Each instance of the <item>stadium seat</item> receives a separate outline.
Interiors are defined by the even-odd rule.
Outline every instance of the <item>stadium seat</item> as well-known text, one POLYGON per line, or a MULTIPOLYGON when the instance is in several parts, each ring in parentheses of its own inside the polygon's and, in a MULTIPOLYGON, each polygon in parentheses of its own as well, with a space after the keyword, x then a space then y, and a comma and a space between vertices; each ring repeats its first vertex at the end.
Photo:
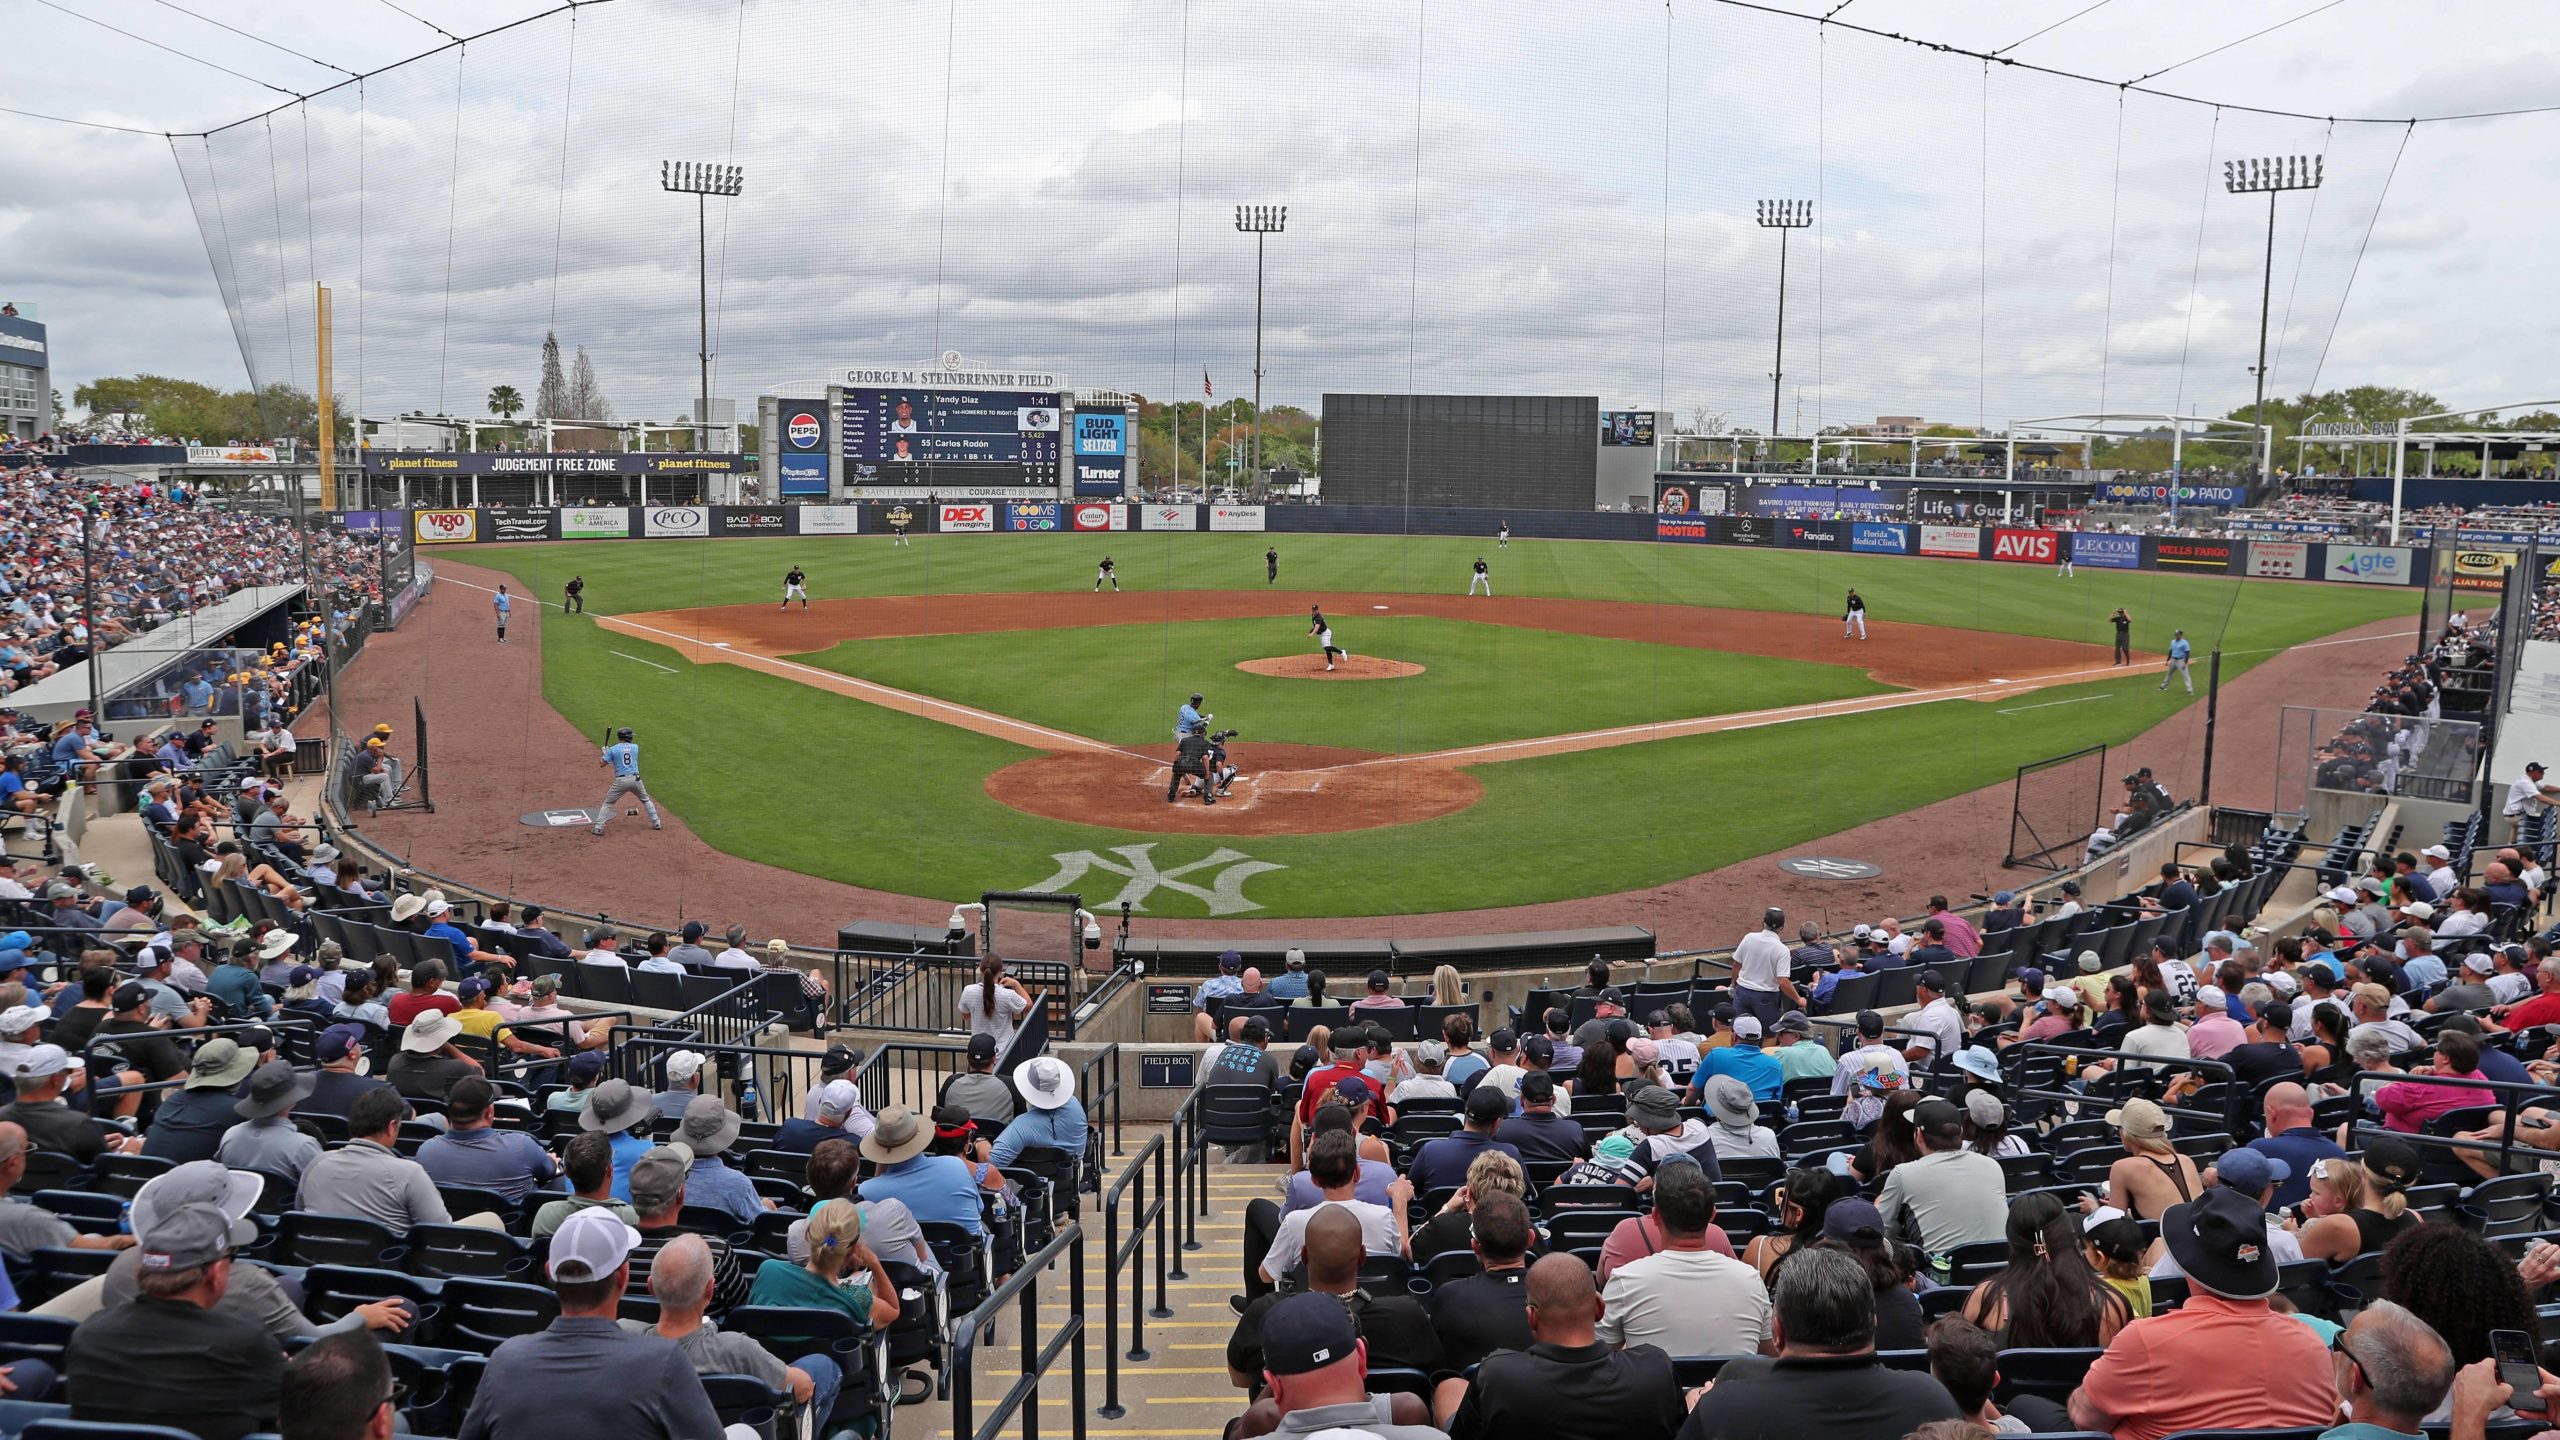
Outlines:
POLYGON ((371 1268, 390 1268, 386 1262, 396 1257, 401 1237, 385 1226, 364 1218, 305 1211, 286 1211, 280 1217, 268 1254, 280 1264, 303 1266, 330 1264, 371 1268))

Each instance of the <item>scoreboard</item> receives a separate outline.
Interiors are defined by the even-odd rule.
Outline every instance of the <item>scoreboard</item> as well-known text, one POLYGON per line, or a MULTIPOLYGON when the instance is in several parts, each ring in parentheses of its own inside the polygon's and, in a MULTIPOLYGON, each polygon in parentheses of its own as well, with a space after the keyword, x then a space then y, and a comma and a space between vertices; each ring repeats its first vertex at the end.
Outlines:
POLYGON ((939 480, 957 484, 1055 486, 1061 458, 1061 393, 1051 390, 984 389, 920 385, 901 387, 848 387, 843 390, 841 444, 848 475, 860 483, 895 485, 939 480))

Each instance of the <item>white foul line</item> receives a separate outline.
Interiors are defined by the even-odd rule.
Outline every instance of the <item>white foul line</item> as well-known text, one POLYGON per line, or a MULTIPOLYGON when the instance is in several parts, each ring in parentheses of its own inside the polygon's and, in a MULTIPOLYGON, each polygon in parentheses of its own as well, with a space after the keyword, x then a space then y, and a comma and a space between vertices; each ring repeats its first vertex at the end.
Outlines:
POLYGON ((2104 699, 2113 698, 2113 691, 2103 694, 2080 697, 2019 707, 2000 708, 1996 713, 2007 715, 2040 709, 2104 699))
POLYGON ((669 667, 615 650, 609 650, 610 654, 652 667, 671 674, 678 673, 673 667, 669 667))

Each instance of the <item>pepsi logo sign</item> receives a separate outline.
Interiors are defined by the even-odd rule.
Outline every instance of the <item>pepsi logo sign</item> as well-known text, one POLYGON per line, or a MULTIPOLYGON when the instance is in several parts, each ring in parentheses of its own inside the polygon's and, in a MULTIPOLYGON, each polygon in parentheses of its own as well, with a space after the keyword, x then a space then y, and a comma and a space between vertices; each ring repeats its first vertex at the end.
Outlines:
POLYGON ((818 417, 806 411, 793 414, 789 419, 786 432, 787 438, 793 446, 804 449, 815 447, 820 441, 822 428, 818 417))

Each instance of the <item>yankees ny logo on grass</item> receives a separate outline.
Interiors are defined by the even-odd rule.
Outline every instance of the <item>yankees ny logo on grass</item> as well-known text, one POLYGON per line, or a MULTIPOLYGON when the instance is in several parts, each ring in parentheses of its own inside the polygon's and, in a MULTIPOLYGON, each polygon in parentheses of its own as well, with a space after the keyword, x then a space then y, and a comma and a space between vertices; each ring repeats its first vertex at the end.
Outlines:
POLYGON ((1243 882, 1255 874, 1288 868, 1278 863, 1256 861, 1234 849, 1219 847, 1203 859, 1160 870, 1151 855, 1155 842, 1142 844, 1112 847, 1111 853, 1121 857, 1125 865, 1088 850, 1053 853, 1059 871, 1030 889, 1044 893, 1072 889, 1090 870, 1127 878, 1125 886, 1101 908, 1114 908, 1126 902, 1139 912, 1148 911, 1147 899, 1160 887, 1201 901, 1212 916, 1224 916, 1262 908, 1242 895, 1243 882), (1196 872, 1212 872, 1208 889, 1181 879, 1196 872))

